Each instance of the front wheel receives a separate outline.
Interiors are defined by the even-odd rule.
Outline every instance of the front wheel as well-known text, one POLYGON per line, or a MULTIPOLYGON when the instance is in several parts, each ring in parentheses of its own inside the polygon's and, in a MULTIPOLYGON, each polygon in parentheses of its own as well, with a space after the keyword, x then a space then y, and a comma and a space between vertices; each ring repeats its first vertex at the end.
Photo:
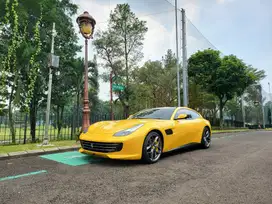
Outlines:
POLYGON ((146 163, 151 164, 156 162, 160 159, 162 152, 162 148, 163 144, 162 143, 162 139, 160 135, 156 132, 150 132, 146 137, 144 141, 142 152, 142 160, 146 163))
POLYGON ((207 127, 205 127, 203 131, 201 143, 201 146, 206 149, 210 147, 211 143, 211 132, 209 128, 207 127))

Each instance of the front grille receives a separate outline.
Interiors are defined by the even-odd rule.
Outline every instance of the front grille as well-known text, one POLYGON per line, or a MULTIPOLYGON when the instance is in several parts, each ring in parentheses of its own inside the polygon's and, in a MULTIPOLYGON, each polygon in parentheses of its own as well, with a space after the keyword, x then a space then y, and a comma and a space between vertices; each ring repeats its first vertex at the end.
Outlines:
POLYGON ((113 143, 97 142, 81 140, 81 145, 83 149, 91 151, 107 153, 112 152, 117 152, 122 150, 123 144, 121 143, 113 143))

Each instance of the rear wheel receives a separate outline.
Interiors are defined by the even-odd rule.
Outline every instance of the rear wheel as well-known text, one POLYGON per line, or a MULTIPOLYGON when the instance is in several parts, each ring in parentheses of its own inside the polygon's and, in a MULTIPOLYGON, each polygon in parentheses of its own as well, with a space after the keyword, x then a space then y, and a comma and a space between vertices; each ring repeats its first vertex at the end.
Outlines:
POLYGON ((202 147, 206 149, 210 147, 211 143, 211 133, 209 128, 207 127, 205 127, 203 131, 201 143, 202 147))
POLYGON ((151 164, 156 162, 160 159, 162 152, 162 148, 163 144, 162 143, 162 139, 160 135, 156 132, 150 132, 146 137, 144 141, 142 152, 142 160, 146 163, 151 164))

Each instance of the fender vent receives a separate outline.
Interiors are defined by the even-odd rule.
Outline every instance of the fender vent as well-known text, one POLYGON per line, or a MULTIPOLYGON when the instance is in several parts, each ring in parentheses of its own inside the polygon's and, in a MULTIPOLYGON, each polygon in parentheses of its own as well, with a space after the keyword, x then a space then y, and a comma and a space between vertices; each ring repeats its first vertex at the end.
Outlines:
POLYGON ((172 129, 168 129, 164 131, 166 132, 165 133, 168 135, 172 135, 173 133, 172 129))

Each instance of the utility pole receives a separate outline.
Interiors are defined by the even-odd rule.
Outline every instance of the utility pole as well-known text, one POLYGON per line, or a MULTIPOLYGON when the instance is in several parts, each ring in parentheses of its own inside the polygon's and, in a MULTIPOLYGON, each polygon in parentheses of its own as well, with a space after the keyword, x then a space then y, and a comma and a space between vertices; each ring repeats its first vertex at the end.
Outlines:
POLYGON ((183 9, 181 9, 182 19, 182 54, 183 60, 182 58, 183 64, 182 62, 183 66, 183 106, 187 107, 188 105, 188 78, 187 61, 187 57, 186 40, 186 21, 185 10, 183 9))
POLYGON ((178 22, 177 9, 178 11, 177 4, 177 0, 175 0, 175 16, 176 32, 176 55, 177 61, 176 59, 177 73, 177 89, 178 95, 177 93, 178 97, 178 107, 182 106, 181 105, 180 98, 180 78, 179 61, 179 42, 178 38, 179 40, 178 33, 178 22))
POLYGON ((48 90, 47 101, 46 118, 45 132, 44 136, 43 145, 48 145, 49 143, 48 131, 49 129, 49 120, 50 112, 51 98, 52 80, 52 63, 54 52, 54 39, 56 35, 55 24, 55 22, 53 22, 52 35, 51 50, 51 54, 49 66, 49 75, 48 90))

